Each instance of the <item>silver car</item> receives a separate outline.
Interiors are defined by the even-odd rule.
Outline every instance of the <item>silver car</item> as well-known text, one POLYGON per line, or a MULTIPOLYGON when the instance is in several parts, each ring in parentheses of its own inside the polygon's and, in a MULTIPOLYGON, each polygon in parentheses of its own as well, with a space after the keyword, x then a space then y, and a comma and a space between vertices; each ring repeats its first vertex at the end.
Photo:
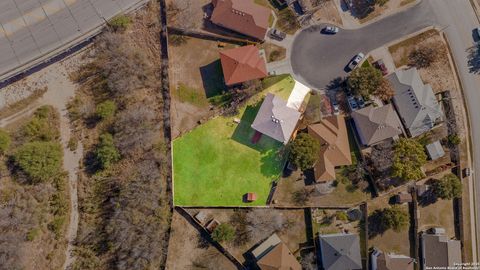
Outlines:
POLYGON ((358 65, 363 59, 366 56, 362 53, 357 54, 353 59, 352 59, 348 65, 348 68, 351 70, 355 69, 358 65))

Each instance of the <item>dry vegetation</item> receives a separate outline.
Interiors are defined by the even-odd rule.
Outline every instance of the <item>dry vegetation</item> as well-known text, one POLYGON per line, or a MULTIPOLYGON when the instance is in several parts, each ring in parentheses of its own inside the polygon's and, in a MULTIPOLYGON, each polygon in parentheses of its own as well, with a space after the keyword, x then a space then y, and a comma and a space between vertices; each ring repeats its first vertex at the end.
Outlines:
POLYGON ((64 239, 65 231, 68 221, 68 194, 66 190, 66 175, 62 169, 61 163, 62 159, 59 140, 59 122, 58 113, 53 108, 44 106, 37 110, 34 116, 21 120, 7 128, 11 137, 11 142, 4 152, 0 151, 0 232, 0 269, 57 269, 61 267, 65 258, 64 251, 66 247, 64 239), (55 154, 55 162, 48 162, 53 166, 46 170, 45 163, 39 166, 32 165, 34 160, 38 161, 47 157, 41 154, 27 155, 27 150, 32 144, 52 147, 55 154), (23 153, 24 160, 20 163, 19 153, 23 153), (35 178, 41 175, 41 179, 35 178))
POLYGON ((74 122, 77 137, 81 137, 86 153, 84 164, 85 170, 80 176, 79 193, 80 224, 75 252, 76 260, 72 269, 158 269, 165 259, 167 240, 165 238, 170 220, 166 182, 164 176, 168 169, 165 158, 166 147, 162 135, 162 97, 159 89, 162 83, 158 75, 161 66, 159 39, 158 3, 152 2, 147 8, 137 13, 130 26, 124 31, 108 31, 99 37, 84 66, 71 77, 81 85, 76 97, 69 106, 70 115, 74 122), (118 110, 107 117, 103 116, 99 118, 95 108, 106 101, 113 102, 118 110), (106 141, 99 144, 100 134, 112 134, 113 144, 106 141))

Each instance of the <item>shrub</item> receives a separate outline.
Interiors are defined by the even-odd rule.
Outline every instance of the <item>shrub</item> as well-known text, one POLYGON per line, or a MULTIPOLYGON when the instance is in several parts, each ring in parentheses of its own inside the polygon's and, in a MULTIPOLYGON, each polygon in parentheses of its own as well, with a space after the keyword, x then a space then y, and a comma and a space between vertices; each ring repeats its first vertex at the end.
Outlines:
POLYGON ((40 230, 38 228, 34 228, 29 231, 28 232, 26 237, 27 241, 33 241, 39 234, 40 230))
POLYGON ((62 148, 60 144, 55 142, 30 142, 21 146, 14 155, 14 159, 17 166, 28 176, 29 180, 33 183, 47 182, 58 176, 62 171, 62 148))
POLYGON ((421 68, 426 68, 430 66, 435 60, 435 54, 436 54, 435 50, 429 47, 422 47, 413 51, 409 54, 409 64, 414 67, 421 68))
POLYGON ((453 174, 448 174, 443 177, 439 180, 435 181, 433 187, 434 192, 437 197, 443 199, 447 199, 447 200, 455 198, 460 198, 462 195, 462 184, 459 178, 453 174))
POLYGON ((339 220, 343 221, 347 221, 348 219, 348 214, 347 216, 346 212, 342 211, 338 211, 337 213, 336 211, 336 218, 339 220))
POLYGON ((307 133, 300 133, 288 146, 289 152, 290 150, 289 161, 291 162, 302 170, 305 170, 313 167, 318 157, 318 153, 320 149, 320 143, 312 137, 307 133))
POLYGON ((117 109, 117 107, 114 101, 108 100, 101 103, 96 106, 96 110, 95 112, 96 116, 102 119, 104 119, 112 117, 115 113, 117 109))
POLYGON ((63 227, 65 223, 65 217, 61 216, 63 217, 55 217, 52 222, 49 223, 47 227, 51 231, 55 234, 55 239, 59 239, 63 234, 63 227))
POLYGON ((70 151, 75 151, 78 147, 78 142, 77 138, 76 138, 72 136, 69 140, 67 146, 68 147, 70 151))
POLYGON ((0 155, 5 153, 8 149, 11 143, 11 139, 9 134, 5 131, 0 129, 0 155))
POLYGON ((300 206, 304 205, 308 202, 310 198, 311 192, 310 193, 306 188, 295 191, 293 194, 293 200, 295 204, 300 206))
POLYGON ((108 23, 115 31, 122 31, 126 30, 131 23, 132 22, 130 18, 131 17, 129 17, 125 15, 118 15, 111 19, 108 23))
POLYGON ((117 149, 114 144, 112 135, 108 133, 103 133, 105 134, 100 135, 100 142, 97 147, 95 151, 95 156, 97 161, 102 169, 106 169, 112 165, 114 163, 120 159, 120 155, 117 149))
POLYGON ((53 140, 58 139, 60 135, 58 129, 58 116, 56 112, 52 108, 48 106, 43 106, 35 111, 34 116, 22 129, 22 133, 26 140, 31 141, 41 140, 42 141, 49 141, 53 140))
POLYGON ((175 46, 179 46, 183 45, 187 43, 188 39, 187 37, 183 35, 178 35, 173 34, 169 35, 169 41, 171 45, 175 46))
POLYGON ((456 134, 450 134, 452 135, 448 135, 447 140, 448 138, 448 143, 450 143, 452 145, 457 145, 461 143, 461 141, 460 137, 456 134))
POLYGON ((213 240, 219 242, 228 242, 232 241, 235 237, 235 231, 229 224, 223 223, 218 226, 214 230, 211 235, 213 240))

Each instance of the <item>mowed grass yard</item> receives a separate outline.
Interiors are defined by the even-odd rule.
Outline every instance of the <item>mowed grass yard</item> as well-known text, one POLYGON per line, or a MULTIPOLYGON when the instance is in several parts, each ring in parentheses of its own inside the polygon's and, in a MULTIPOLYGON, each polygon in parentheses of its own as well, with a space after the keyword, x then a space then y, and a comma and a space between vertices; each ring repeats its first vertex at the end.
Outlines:
POLYGON ((280 175, 284 162, 284 158, 282 154, 283 144, 264 135, 256 145, 250 141, 255 132, 251 127, 266 92, 271 92, 287 97, 293 88, 294 82, 290 77, 285 77, 251 99, 251 101, 236 117, 241 119, 240 125, 233 122, 234 117, 217 117, 196 128, 173 142, 174 188, 174 204, 185 206, 225 206, 264 205, 268 197, 272 184, 280 175), (258 195, 256 201, 249 203, 243 202, 243 196, 249 192, 254 192, 258 195))

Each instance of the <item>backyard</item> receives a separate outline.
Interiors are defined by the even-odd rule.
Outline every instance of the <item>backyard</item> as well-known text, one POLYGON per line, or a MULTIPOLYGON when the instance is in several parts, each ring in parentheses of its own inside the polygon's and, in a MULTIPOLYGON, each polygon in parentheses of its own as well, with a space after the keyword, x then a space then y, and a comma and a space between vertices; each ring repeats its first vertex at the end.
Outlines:
POLYGON ((270 92, 283 97, 288 96, 293 87, 293 80, 289 77, 284 77, 265 90, 253 97, 245 107, 234 117, 216 117, 174 141, 173 146, 174 188, 174 201, 175 205, 192 206, 228 206, 251 205, 264 205, 267 200, 272 184, 280 175, 284 162, 282 154, 283 144, 263 135, 256 144, 251 144, 251 139, 255 132, 250 126, 255 118, 265 92, 270 92), (245 202, 244 197, 249 191, 257 194, 257 200, 249 203, 245 202), (239 123, 235 123, 235 118, 241 119, 239 123))

